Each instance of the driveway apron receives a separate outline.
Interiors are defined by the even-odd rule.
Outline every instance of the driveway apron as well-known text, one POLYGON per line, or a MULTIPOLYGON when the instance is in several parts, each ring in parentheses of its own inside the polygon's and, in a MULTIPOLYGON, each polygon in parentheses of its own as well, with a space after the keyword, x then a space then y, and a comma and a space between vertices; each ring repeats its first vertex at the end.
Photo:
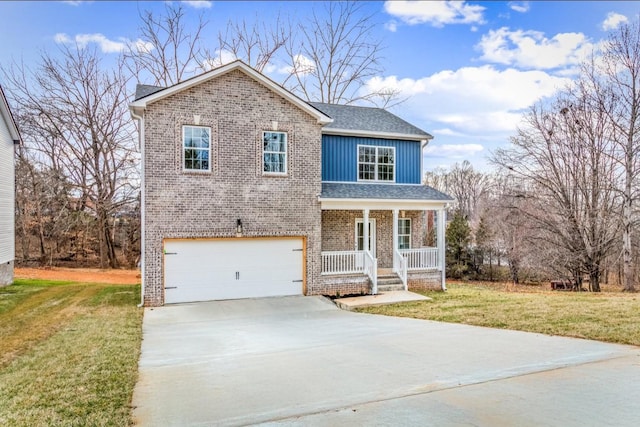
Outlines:
POLYGON ((135 423, 142 426, 280 425, 321 426, 348 425, 421 425, 535 426, 548 425, 577 426, 591 425, 636 426, 640 419, 640 348, 592 341, 421 320, 345 312, 323 297, 283 297, 184 304, 145 309, 139 376, 133 398, 135 423))

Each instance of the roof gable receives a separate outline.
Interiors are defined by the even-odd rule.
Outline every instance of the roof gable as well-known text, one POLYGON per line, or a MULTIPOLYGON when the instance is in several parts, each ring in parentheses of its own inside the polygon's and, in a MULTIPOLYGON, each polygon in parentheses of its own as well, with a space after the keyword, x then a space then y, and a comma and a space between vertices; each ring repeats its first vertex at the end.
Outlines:
POLYGON ((311 105, 333 118, 333 122, 323 127, 323 133, 372 137, 379 137, 395 139, 424 140, 431 140, 433 136, 384 109, 368 107, 320 103, 313 102, 311 105))
POLYGON ((0 116, 4 121, 8 129, 13 142, 18 144, 22 141, 16 124, 13 116, 10 109, 2 87, 0 85, 0 116))
POLYGON ((166 88, 160 88, 155 86, 141 85, 136 90, 136 100, 130 104, 130 110, 134 113, 138 115, 150 104, 159 100, 180 92, 204 82, 211 80, 235 70, 239 70, 274 92, 278 94, 310 115, 316 118, 317 122, 321 124, 327 124, 332 122, 331 118, 321 111, 313 107, 272 80, 247 65, 243 61, 238 60, 176 84, 166 88))

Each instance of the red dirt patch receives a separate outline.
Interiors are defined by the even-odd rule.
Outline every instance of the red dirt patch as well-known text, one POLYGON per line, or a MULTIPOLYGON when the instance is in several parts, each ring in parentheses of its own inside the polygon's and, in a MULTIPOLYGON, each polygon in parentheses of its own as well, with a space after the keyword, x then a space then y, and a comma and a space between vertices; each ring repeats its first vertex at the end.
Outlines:
POLYGON ((140 276, 139 270, 110 270, 83 268, 64 268, 60 267, 46 268, 23 268, 15 267, 15 278, 68 281, 119 284, 137 284, 141 283, 140 276))

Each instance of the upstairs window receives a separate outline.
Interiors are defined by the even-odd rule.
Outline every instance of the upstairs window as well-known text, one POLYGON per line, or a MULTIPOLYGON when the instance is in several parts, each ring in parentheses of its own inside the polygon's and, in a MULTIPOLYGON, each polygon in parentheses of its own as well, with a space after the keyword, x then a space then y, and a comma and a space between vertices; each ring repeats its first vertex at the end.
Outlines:
POLYGON ((358 180, 363 181, 378 181, 395 182, 395 147, 358 146, 358 180))
POLYGON ((211 170, 210 158, 211 136, 210 128, 198 126, 183 126, 183 171, 203 171, 207 172, 211 170))
POLYGON ((283 175, 287 173, 287 134, 283 132, 263 132, 263 173, 268 174, 278 174, 283 175))

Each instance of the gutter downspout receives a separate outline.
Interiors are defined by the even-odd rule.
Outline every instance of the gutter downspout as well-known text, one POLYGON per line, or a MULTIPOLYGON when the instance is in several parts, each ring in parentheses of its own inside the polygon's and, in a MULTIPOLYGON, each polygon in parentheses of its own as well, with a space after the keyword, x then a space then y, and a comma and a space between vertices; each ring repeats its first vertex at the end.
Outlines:
POLYGON ((130 109, 131 115, 139 124, 139 147, 141 155, 141 175, 140 179, 141 189, 140 208, 141 234, 140 238, 141 250, 140 260, 141 270, 141 296, 140 294, 141 301, 138 307, 144 307, 145 281, 145 216, 145 193, 144 189, 145 181, 145 165, 144 161, 145 157, 144 146, 145 137, 144 124, 144 117, 135 113, 133 108, 130 109))
POLYGON ((428 138, 421 141, 420 160, 420 175, 421 173, 420 182, 422 184, 424 184, 424 154, 424 149, 428 144, 433 137, 429 138, 428 138))

